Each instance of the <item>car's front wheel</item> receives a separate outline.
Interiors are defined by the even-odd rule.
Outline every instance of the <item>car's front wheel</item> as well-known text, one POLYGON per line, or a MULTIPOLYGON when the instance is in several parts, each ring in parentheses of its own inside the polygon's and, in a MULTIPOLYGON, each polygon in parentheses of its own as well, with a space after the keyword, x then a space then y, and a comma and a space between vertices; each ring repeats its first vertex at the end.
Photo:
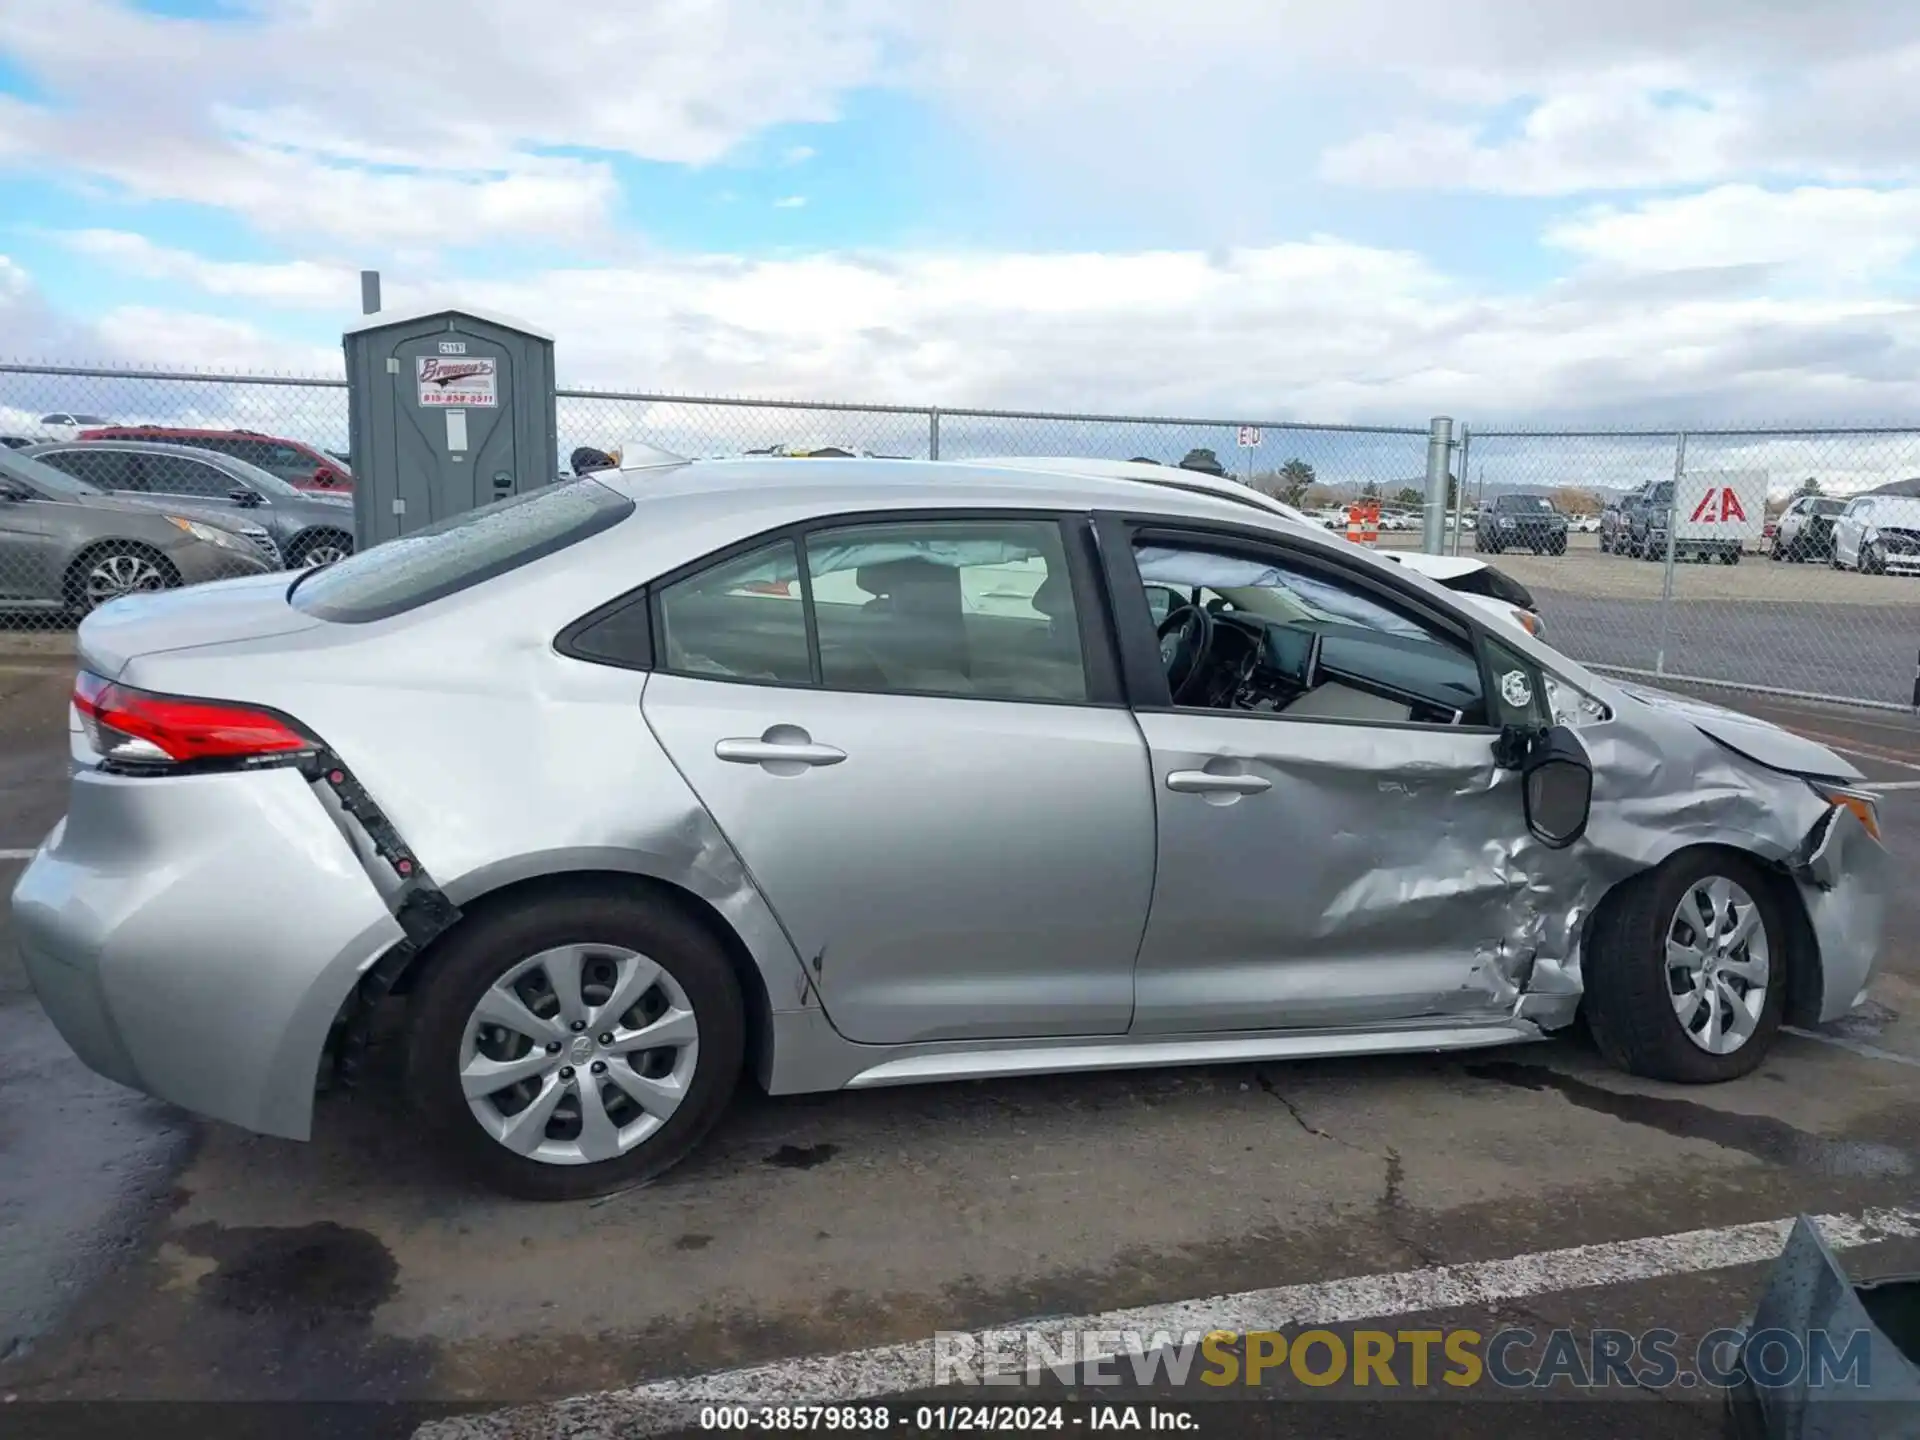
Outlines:
POLYGON ((354 552, 354 539, 349 533, 332 531, 315 531, 299 537, 289 549, 287 557, 289 567, 295 569, 313 568, 347 558, 354 552))
POLYGON ((514 910, 476 917, 449 939, 417 994, 408 1048, 407 1089, 424 1120, 455 1159, 493 1188, 522 1199, 583 1199, 628 1188, 669 1169, 701 1139, 723 1112, 740 1073, 744 1039, 742 1000, 729 961, 707 933, 670 905, 639 895, 588 891, 551 895, 514 910))
POLYGON ((1611 1062, 1632 1074, 1682 1083, 1710 1083, 1741 1077, 1759 1065, 1781 1024, 1786 986, 1786 923, 1774 888, 1751 861, 1725 850, 1687 851, 1614 891, 1597 916, 1585 965, 1585 1011, 1597 1045, 1611 1062))

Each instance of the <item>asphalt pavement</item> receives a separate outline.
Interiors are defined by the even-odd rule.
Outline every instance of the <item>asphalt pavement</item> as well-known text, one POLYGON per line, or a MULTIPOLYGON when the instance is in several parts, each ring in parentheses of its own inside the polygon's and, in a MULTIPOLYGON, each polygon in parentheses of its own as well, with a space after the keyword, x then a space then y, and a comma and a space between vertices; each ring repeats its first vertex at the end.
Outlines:
POLYGON ((1672 604, 1663 641, 1660 601, 1588 597, 1535 584, 1532 588, 1551 642, 1581 663, 1653 671, 1664 661, 1665 673, 1828 696, 1845 696, 1897 705, 1910 704, 1920 648, 1920 610, 1904 606, 1865 606, 1777 601, 1682 599, 1672 604))
MULTIPOLYGON (((569 1416, 620 1415, 623 1400, 554 1401, 766 1365, 790 1377, 840 1375, 827 1359, 922 1342, 935 1330, 968 1329, 1248 1295, 1248 1313, 1387 1319, 1393 1327, 1666 1327, 1691 1338, 1743 1317, 1766 1271, 1751 1236, 1798 1212, 1860 1218, 1844 1256, 1856 1276, 1920 1271, 1920 1228, 1883 1219, 1914 1205, 1920 1149, 1920 884, 1897 885, 1885 964, 1867 1007, 1821 1036, 1786 1035, 1754 1076, 1708 1090, 1643 1083, 1613 1072, 1578 1038, 1471 1056, 1311 1062, 1024 1079, 772 1099, 746 1091, 698 1155, 651 1187, 586 1205, 519 1205, 473 1190, 422 1155, 389 1074, 360 1092, 323 1099, 315 1141, 302 1146, 198 1122, 91 1078, 50 1033, 0 933, 0 1397, 20 1420, 79 1415, 103 1431, 159 1416, 158 1409, 62 1410, 75 1402, 374 1400, 475 1407, 527 1406, 513 1431, 483 1420, 472 1433, 561 1434, 569 1416), (1436 1266, 1471 1266, 1513 1278, 1465 1292, 1435 1283, 1436 1266)), ((32 847, 58 817, 64 801, 64 670, 0 670, 0 849, 32 847)), ((1902 716, 1741 702, 1848 752, 1884 791, 1888 840, 1906 876, 1919 870, 1920 728, 1902 716)), ((1510 1407, 1474 1411, 1482 1433, 1717 1434, 1719 1411, 1694 1396, 1640 1394, 1622 1409, 1516 1422, 1510 1407)), ((1217 1411, 1260 1433, 1344 1434, 1361 1411, 1217 1411)), ((332 1434, 408 1433, 423 1411, 350 1411, 332 1434)), ((279 1410, 272 1431, 285 1440, 299 1411, 279 1410)))

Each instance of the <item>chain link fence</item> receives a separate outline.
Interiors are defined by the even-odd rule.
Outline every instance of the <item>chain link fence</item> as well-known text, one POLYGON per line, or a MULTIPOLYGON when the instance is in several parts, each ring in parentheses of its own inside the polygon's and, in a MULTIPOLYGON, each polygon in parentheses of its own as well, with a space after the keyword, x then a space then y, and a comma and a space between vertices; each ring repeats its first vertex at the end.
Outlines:
MULTIPOLYGON (((1920 429, 1641 431, 1457 429, 1445 548, 1494 562, 1534 591, 1554 643, 1581 661, 1616 672, 1907 709, 1920 625, 1919 498, 1857 496, 1920 475, 1920 429), (1504 548, 1479 521, 1505 494, 1547 495, 1573 522, 1565 554, 1504 548), (1729 493, 1740 512, 1741 545, 1694 557, 1690 510, 1711 490, 1717 519, 1729 493)), ((235 506, 233 463, 216 474, 148 456, 106 460, 90 431, 122 426, 149 441, 191 446, 308 489, 344 488, 348 441, 346 383, 333 379, 0 365, 0 441, 76 480, 140 494, 151 512, 93 507, 85 525, 46 518, 89 509, 10 503, 0 513, 0 634, 69 628, 85 609, 118 592, 211 577, 241 551, 290 565, 328 552, 262 507, 235 506), (241 532, 237 550, 213 543, 186 526, 241 532)), ((607 450, 644 445, 703 459, 757 453, 958 459, 1055 454, 1176 464, 1206 451, 1224 470, 1337 525, 1351 500, 1381 501, 1383 547, 1418 547, 1429 429, 762 401, 560 389, 558 474, 576 446, 607 450)))

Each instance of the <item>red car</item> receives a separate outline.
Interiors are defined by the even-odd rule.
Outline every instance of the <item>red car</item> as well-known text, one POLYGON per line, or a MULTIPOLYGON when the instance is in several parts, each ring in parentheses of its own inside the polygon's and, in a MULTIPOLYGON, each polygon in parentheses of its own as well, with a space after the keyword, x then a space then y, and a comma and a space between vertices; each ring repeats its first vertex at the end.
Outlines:
POLYGON ((213 451, 248 462, 301 489, 350 493, 354 485, 350 469, 338 459, 306 443, 243 430, 198 429, 150 425, 120 425, 84 430, 76 437, 82 441, 102 439, 155 441, 213 451))

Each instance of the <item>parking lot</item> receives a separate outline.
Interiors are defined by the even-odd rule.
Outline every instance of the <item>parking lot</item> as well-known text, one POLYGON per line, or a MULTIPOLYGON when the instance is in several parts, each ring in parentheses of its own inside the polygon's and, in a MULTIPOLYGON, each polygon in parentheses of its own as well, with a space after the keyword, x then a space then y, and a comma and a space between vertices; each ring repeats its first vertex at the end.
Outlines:
MULTIPOLYGON (((1609 1069, 1578 1039, 1462 1057, 1295 1063, 987 1082, 773 1100, 745 1092, 702 1152, 654 1186, 591 1204, 533 1207, 466 1189, 423 1156, 391 1082, 323 1100, 315 1142, 299 1146, 200 1123, 90 1077, 50 1030, 0 934, 0 1392, 9 1401, 133 1399, 369 1399, 519 1405, 780 1361, 788 1382, 834 1374, 805 1360, 1036 1317, 1078 1316, 1284 1287, 1308 1311, 1348 1276, 1400 1276, 1391 1324, 1668 1327, 1689 1338, 1740 1319, 1762 1276, 1737 1227, 1807 1212, 1846 1216, 1912 1205, 1920 1145, 1920 884, 1897 885, 1885 965, 1866 1007, 1821 1037, 1789 1035, 1753 1077, 1707 1091, 1636 1082, 1609 1069), (1606 1245, 1585 1260, 1525 1261, 1530 1279, 1483 1302, 1418 1309, 1432 1267, 1560 1252, 1606 1245), (1648 1238, 1706 1230, 1673 1261, 1648 1238)), ((22 658, 0 668, 0 853, 8 876, 58 817, 64 801, 65 661, 22 658)), ((1910 877, 1920 868, 1920 725, 1834 709, 1767 707, 1762 713, 1845 750, 1882 786, 1891 847, 1910 877)), ((1871 1224, 1845 1256, 1856 1276, 1920 1270, 1920 1223, 1871 1224)), ((1715 1434, 1715 1410, 1674 1395, 1641 1398, 1631 1433, 1715 1434)), ((346 1433, 406 1432, 420 1413, 361 1414, 346 1433)), ((1592 1433, 1629 1433, 1609 1416, 1592 1433)))
MULTIPOLYGON (((1540 604, 1552 642, 1583 662, 1797 691, 1810 696, 1842 696, 1904 706, 1911 698, 1916 653, 1920 653, 1920 578, 1832 571, 1825 563, 1785 563, 1750 551, 1737 566, 1695 563, 1675 564, 1670 607, 1662 607, 1665 565, 1600 552, 1594 535, 1574 534, 1563 556, 1541 556, 1525 550, 1478 556, 1526 584, 1540 604)), ((1389 532, 1381 536, 1382 548, 1418 548, 1418 535, 1389 532)), ((1461 555, 1475 555, 1471 534, 1462 538, 1461 555)))

